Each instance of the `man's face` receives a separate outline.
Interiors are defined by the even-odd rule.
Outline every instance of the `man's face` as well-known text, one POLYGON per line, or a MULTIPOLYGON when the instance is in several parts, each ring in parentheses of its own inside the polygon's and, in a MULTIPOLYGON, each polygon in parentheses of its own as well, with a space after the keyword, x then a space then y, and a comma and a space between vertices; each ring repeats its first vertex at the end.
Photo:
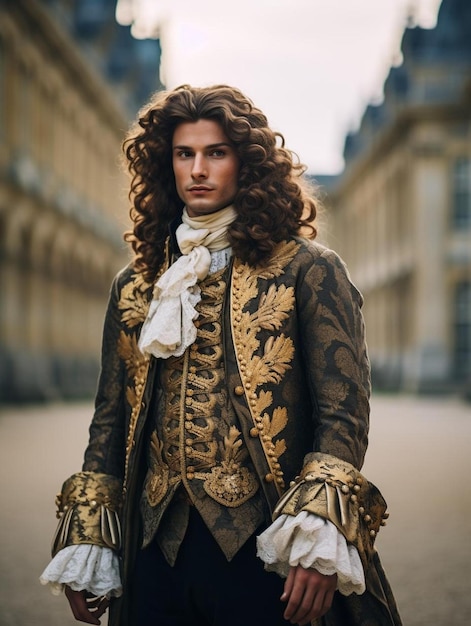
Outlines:
POLYGON ((213 213, 231 204, 238 190, 239 159, 235 149, 218 122, 208 119, 200 119, 195 122, 182 122, 176 127, 173 137, 173 168, 177 192, 187 208, 188 216, 195 217, 213 213))

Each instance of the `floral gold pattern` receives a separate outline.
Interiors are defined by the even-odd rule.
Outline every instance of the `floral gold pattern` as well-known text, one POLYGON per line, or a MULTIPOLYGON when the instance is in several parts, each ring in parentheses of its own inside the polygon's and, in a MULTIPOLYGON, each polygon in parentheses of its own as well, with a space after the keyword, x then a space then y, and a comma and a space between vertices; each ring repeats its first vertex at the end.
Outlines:
MULTIPOLYGON (((120 357, 125 363, 130 379, 133 380, 133 385, 126 388, 126 400, 132 408, 126 442, 125 467, 123 486, 123 492, 126 488, 130 456, 135 440, 135 431, 143 397, 150 361, 150 357, 141 353, 138 347, 138 338, 135 333, 129 334, 122 330, 119 336, 117 350, 120 357)), ((150 303, 149 296, 150 284, 146 282, 140 273, 133 274, 133 280, 126 284, 121 291, 118 307, 122 312, 121 320, 128 328, 132 328, 144 322, 150 303)))
POLYGON ((377 488, 371 483, 352 465, 328 454, 313 453, 299 476, 279 501, 274 513, 274 518, 281 514, 296 515, 301 511, 308 511, 331 521, 342 533, 348 542, 356 545, 365 567, 373 552, 374 541, 381 527, 385 525, 388 515, 386 511, 386 502, 377 488))
POLYGON ((294 257, 299 247, 294 241, 279 244, 269 266, 255 269, 246 264, 236 263, 233 272, 231 312, 233 337, 241 376, 255 427, 259 430, 261 442, 272 474, 275 478, 277 489, 281 493, 285 485, 279 459, 286 450, 285 439, 276 439, 287 425, 287 412, 285 407, 272 407, 274 395, 259 388, 268 383, 280 383, 294 356, 294 347, 292 339, 282 334, 276 336, 272 333, 261 347, 259 335, 262 330, 274 333, 278 330, 294 308, 295 302, 294 288, 279 284, 271 283, 266 292, 261 292, 258 281, 272 279, 282 275, 285 267, 294 257), (257 306, 248 307, 249 303, 259 296, 257 306))
POLYGON ((146 496, 151 507, 157 505, 165 496, 164 485, 174 484, 177 477, 182 477, 188 491, 192 491, 197 481, 201 481, 205 493, 218 503, 230 508, 237 507, 250 499, 258 490, 258 481, 254 472, 247 464, 249 456, 241 432, 234 422, 235 417, 224 387, 221 314, 226 282, 223 277, 226 271, 222 270, 206 278, 201 284, 202 299, 198 305, 197 337, 194 343, 181 357, 171 357, 162 363, 161 378, 161 387, 164 391, 165 401, 159 410, 162 420, 160 440, 155 430, 152 436, 149 472, 146 481, 146 496))
POLYGON ((162 444, 158 439, 155 431, 151 434, 150 449, 150 460, 151 466, 146 480, 145 489, 146 494, 149 504, 153 507, 160 503, 167 492, 169 485, 169 469, 167 465, 162 462, 162 444))
POLYGON ((92 472, 80 472, 73 475, 63 483, 61 492, 56 496, 57 516, 60 520, 52 544, 52 556, 68 545, 89 544, 118 549, 121 543, 121 531, 118 515, 121 505, 121 482, 118 478, 104 474, 92 472))
POLYGON ((133 280, 126 284, 121 290, 120 299, 118 306, 122 312, 121 317, 122 322, 125 323, 128 328, 132 328, 144 322, 149 308, 149 291, 152 287, 151 283, 146 282, 142 274, 137 273, 133 275, 133 280))
POLYGON ((221 447, 222 461, 212 468, 204 483, 205 492, 219 503, 231 507, 236 507, 251 498, 256 492, 258 488, 258 483, 254 475, 242 463, 247 455, 240 432, 235 426, 230 426, 229 435, 224 437, 224 442, 221 447))

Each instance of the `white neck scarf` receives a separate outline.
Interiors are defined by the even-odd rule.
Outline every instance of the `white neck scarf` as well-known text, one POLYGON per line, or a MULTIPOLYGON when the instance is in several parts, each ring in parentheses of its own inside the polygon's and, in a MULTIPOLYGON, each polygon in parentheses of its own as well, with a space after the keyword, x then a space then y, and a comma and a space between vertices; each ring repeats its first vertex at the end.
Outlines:
POLYGON ((182 223, 176 230, 176 238, 183 254, 156 282, 147 317, 142 328, 138 345, 141 352, 154 355, 159 358, 182 355, 188 346, 196 340, 196 328, 193 322, 198 316, 195 306, 201 299, 201 292, 197 282, 207 276, 211 261, 211 252, 228 248, 227 229, 237 215, 232 205, 214 213, 193 218, 188 215, 186 208, 183 210, 182 223))

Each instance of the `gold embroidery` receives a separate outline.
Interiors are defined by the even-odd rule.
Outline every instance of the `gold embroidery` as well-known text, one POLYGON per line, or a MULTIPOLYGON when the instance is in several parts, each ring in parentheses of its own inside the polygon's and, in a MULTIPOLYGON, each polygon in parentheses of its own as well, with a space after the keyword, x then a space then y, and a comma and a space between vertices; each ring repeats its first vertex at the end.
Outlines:
POLYGON ((144 356, 138 348, 138 339, 135 334, 131 335, 126 334, 124 331, 120 331, 118 342, 118 348, 117 348, 119 357, 124 361, 129 376, 133 378, 137 376, 139 370, 145 360, 144 356))
POLYGON ((132 408, 126 444, 125 470, 123 486, 123 491, 126 490, 130 456, 135 443, 134 439, 138 418, 142 404, 142 399, 145 389, 145 383, 147 379, 150 358, 143 358, 143 360, 136 369, 135 383, 134 388, 129 386, 126 390, 126 398, 132 408))
MULTIPOLYGON (((210 276, 201 283, 202 298, 197 307, 199 313, 197 338, 194 344, 180 357, 171 357, 162 364, 162 388, 165 394, 160 411, 162 416, 161 445, 162 462, 168 464, 171 483, 174 476, 180 476, 189 492, 195 489, 195 480, 201 481, 204 491, 215 501, 232 508, 239 506, 251 498, 258 489, 258 482, 240 431, 234 423, 236 418, 224 386, 221 315, 226 284, 221 271, 210 276)), ((156 467, 155 471, 157 484, 162 470, 156 467)))
POLYGON ((330 455, 315 452, 310 457, 303 470, 277 504, 274 513, 274 520, 281 514, 296 515, 302 511, 308 511, 332 522, 351 544, 355 545, 364 564, 368 563, 374 548, 375 539, 381 527, 385 524, 388 517, 386 503, 379 490, 362 475, 353 465, 330 455))
POLYGON ((218 502, 229 507, 236 507, 247 501, 256 493, 258 486, 255 476, 251 474, 247 467, 242 466, 242 462, 247 458, 248 454, 241 437, 241 432, 234 426, 230 426, 229 435, 224 437, 224 442, 221 446, 222 460, 220 464, 212 468, 204 483, 205 492, 218 502))
POLYGON ((149 291, 153 285, 145 281, 142 274, 137 273, 133 275, 134 280, 126 284, 123 288, 120 294, 120 300, 118 306, 122 312, 121 319, 129 329, 144 322, 147 315, 150 302, 149 291))
POLYGON ((286 451, 285 439, 274 440, 286 426, 287 416, 285 407, 274 407, 271 414, 267 411, 273 404, 273 393, 258 389, 266 383, 280 383, 294 356, 294 347, 292 339, 282 334, 275 336, 271 333, 260 351, 259 335, 262 330, 274 332, 280 329, 294 307, 294 288, 281 285, 271 284, 266 292, 260 294, 257 280, 277 277, 284 273, 284 268, 293 258, 299 247, 296 242, 280 243, 269 267, 254 269, 245 264, 235 263, 232 280, 232 324, 233 336, 240 373, 246 393, 253 420, 261 434, 260 438, 271 472, 275 477, 277 486, 280 491, 284 488, 284 481, 278 458, 286 451), (249 302, 259 296, 259 301, 255 307, 248 307, 249 302))
POLYGON ((150 453, 151 458, 149 471, 146 479, 145 490, 149 504, 154 507, 162 500, 168 490, 169 482, 169 469, 162 459, 162 444, 158 439, 155 431, 151 434, 150 453))
POLYGON ((262 418, 263 433, 268 435, 270 440, 268 443, 269 447, 278 459, 286 450, 286 443, 284 439, 280 439, 273 445, 273 440, 285 427, 288 420, 287 415, 287 411, 285 407, 278 407, 273 410, 272 419, 270 420, 269 414, 264 414, 262 418))
MULTIPOLYGON (((131 408, 131 413, 126 442, 125 471, 123 491, 127 490, 126 486, 130 456, 134 443, 135 431, 144 393, 150 361, 149 357, 142 354, 138 347, 138 336, 134 333, 128 334, 122 330, 119 335, 117 349, 119 357, 124 361, 129 376, 134 383, 126 388, 126 399, 131 408)), ((133 280, 124 286, 120 294, 120 300, 117 307, 123 311, 121 318, 128 328, 133 328, 145 319, 149 304, 149 289, 151 285, 144 280, 142 274, 138 273, 133 275, 133 280)))

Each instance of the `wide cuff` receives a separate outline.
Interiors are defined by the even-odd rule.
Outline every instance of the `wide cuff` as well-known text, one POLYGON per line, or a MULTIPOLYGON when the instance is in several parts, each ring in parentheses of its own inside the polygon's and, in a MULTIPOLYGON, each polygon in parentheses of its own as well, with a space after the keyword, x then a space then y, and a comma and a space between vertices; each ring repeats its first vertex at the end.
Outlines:
POLYGON ((281 514, 257 539, 257 554, 264 562, 266 571, 274 571, 282 577, 287 577, 290 567, 300 565, 306 569, 314 568, 322 574, 327 575, 337 574, 337 588, 344 596, 353 593, 362 594, 365 590, 365 579, 362 564, 357 549, 346 541, 344 537, 332 523, 320 517, 302 510, 296 517, 281 514))
POLYGON ((75 591, 86 590, 97 596, 117 597, 122 595, 122 588, 119 567, 119 560, 117 554, 111 549, 93 545, 72 545, 61 550, 50 562, 40 577, 41 584, 48 585, 54 595, 60 595, 65 584, 75 591))
POLYGON ((364 567, 366 568, 373 552, 375 538, 388 516, 386 512, 387 505, 379 490, 371 483, 352 465, 336 457, 321 453, 313 453, 308 455, 301 474, 281 498, 275 508, 273 520, 282 514, 295 516, 302 511, 313 513, 332 522, 344 536, 346 540, 357 548, 364 567))
POLYGON ((69 545, 90 544, 118 550, 121 544, 121 532, 119 518, 119 513, 121 504, 122 486, 122 481, 112 475, 90 472, 80 472, 73 475, 63 484, 62 491, 56 496, 57 516, 60 520, 52 544, 52 557, 60 550, 69 545))

